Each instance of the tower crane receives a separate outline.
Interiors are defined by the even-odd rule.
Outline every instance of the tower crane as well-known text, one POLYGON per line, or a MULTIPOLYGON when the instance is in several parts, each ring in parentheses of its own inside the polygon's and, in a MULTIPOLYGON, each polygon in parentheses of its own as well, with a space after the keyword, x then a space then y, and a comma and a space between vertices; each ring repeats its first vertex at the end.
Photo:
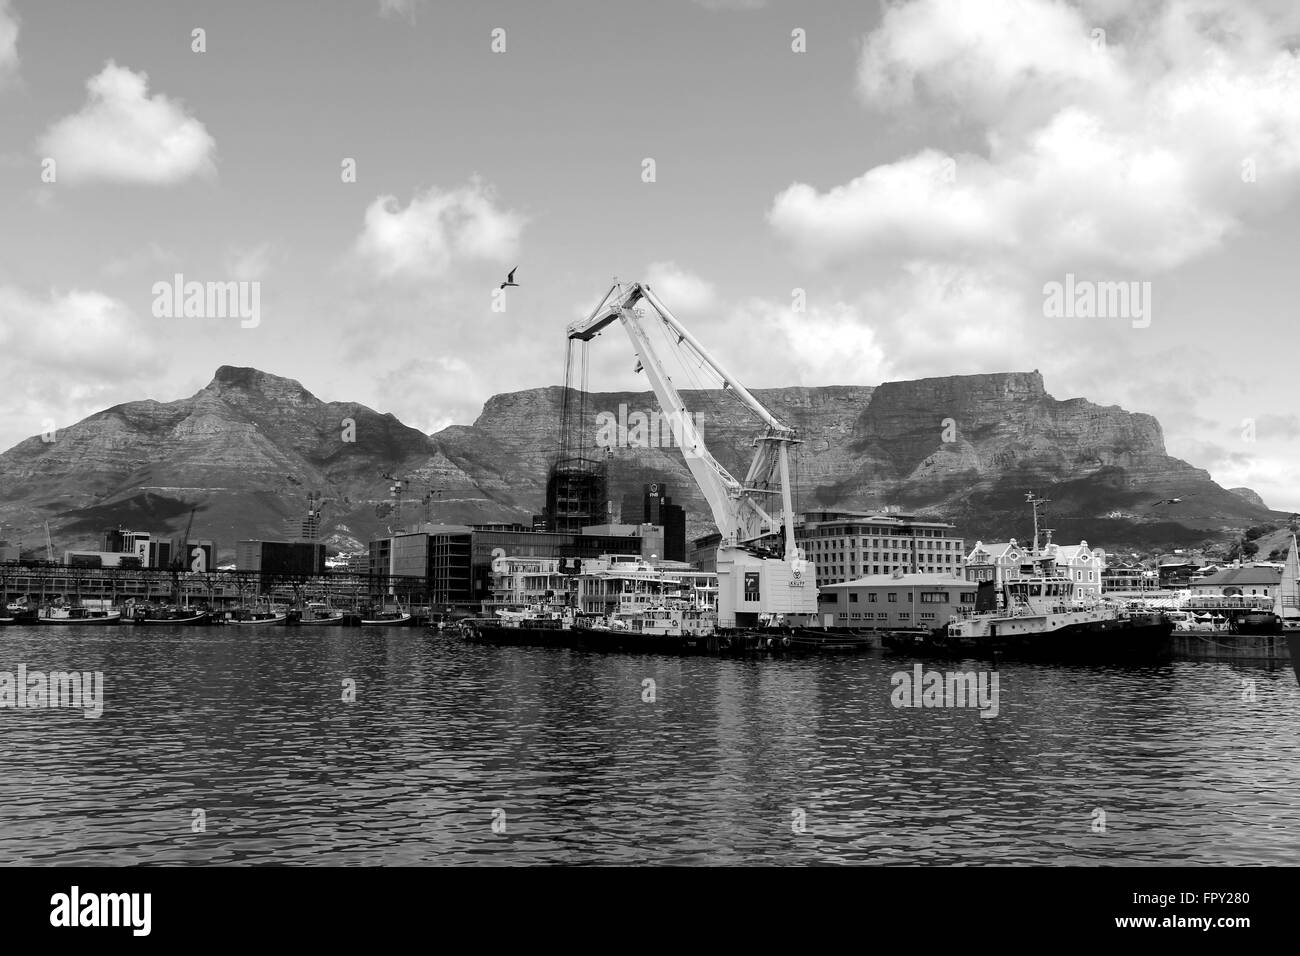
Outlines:
POLYGON ((717 556, 719 624, 726 627, 751 625, 789 614, 815 616, 818 611, 814 569, 794 540, 790 450, 800 442, 795 429, 780 421, 722 366, 668 310, 647 284, 622 284, 616 280, 589 318, 568 325, 567 338, 588 342, 615 321, 620 322, 631 341, 640 369, 646 374, 663 414, 667 417, 688 468, 710 508, 721 537, 717 556), (640 302, 648 303, 668 331, 670 348, 690 349, 763 424, 753 441, 755 452, 744 481, 737 480, 708 451, 694 421, 647 334, 640 302), (784 547, 780 557, 772 556, 760 547, 760 540, 783 531, 784 547))

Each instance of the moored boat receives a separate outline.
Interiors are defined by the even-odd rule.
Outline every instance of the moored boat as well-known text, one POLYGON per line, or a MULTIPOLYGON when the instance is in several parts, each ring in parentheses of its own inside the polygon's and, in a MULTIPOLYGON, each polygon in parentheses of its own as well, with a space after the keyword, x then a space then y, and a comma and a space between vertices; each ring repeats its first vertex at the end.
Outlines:
POLYGON ((36 620, 41 625, 75 626, 116 625, 120 623, 121 615, 120 611, 106 611, 77 606, 53 606, 42 609, 36 620))
POLYGON ((360 622, 361 626, 380 626, 393 627, 410 626, 413 622, 413 616, 410 612, 398 611, 383 611, 363 616, 360 622))

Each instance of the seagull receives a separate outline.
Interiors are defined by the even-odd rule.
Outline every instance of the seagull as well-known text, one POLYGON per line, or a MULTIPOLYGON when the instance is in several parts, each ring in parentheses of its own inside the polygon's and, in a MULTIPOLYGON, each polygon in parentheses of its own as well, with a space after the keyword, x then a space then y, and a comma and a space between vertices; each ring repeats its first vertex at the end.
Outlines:
POLYGON ((514 282, 514 275, 517 270, 517 266, 508 273, 507 280, 500 285, 498 289, 504 289, 507 287, 518 287, 518 283, 514 282))

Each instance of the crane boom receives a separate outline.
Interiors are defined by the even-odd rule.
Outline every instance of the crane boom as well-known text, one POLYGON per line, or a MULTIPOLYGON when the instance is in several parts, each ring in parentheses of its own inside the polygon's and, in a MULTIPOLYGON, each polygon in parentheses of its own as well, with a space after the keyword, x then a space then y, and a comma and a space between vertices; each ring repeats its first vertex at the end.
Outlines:
POLYGON ((647 285, 635 283, 625 286, 616 281, 587 319, 571 324, 566 331, 568 338, 588 342, 616 320, 621 323, 680 446, 687 465, 710 508, 721 536, 718 555, 719 591, 719 620, 725 627, 736 624, 736 613, 811 614, 816 613, 816 588, 804 588, 803 574, 807 566, 802 551, 795 545, 789 467, 789 447, 800 442, 794 429, 781 422, 720 364, 670 312, 647 285), (687 345, 762 422, 765 431, 754 439, 755 454, 743 483, 735 478, 708 451, 701 435, 649 338, 636 304, 644 299, 678 343, 687 345), (772 559, 753 554, 749 545, 780 530, 784 531, 784 559, 772 559), (764 499, 778 494, 782 520, 773 517, 764 499))

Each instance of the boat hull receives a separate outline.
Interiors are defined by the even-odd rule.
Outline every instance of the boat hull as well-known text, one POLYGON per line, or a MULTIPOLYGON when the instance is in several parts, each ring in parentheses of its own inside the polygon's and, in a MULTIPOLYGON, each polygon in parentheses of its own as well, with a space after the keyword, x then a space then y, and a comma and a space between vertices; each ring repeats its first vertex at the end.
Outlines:
POLYGON ((413 616, 408 613, 399 618, 393 619, 382 618, 380 619, 367 619, 363 618, 360 622, 361 626, 372 627, 403 627, 412 626, 414 620, 413 616))
POLYGON ((1075 622, 1051 631, 1026 634, 984 636, 968 639, 954 639, 942 630, 934 631, 931 636, 894 649, 948 656, 1068 663, 1138 663, 1165 660, 1172 656, 1173 622, 1158 615, 1141 618, 1075 622))
POLYGON ((227 626, 242 626, 246 627, 261 626, 269 626, 284 625, 287 619, 287 615, 281 614, 269 618, 257 619, 226 619, 222 623, 227 626))
POLYGON ((159 625, 192 626, 205 625, 211 623, 211 616, 208 611, 195 615, 180 617, 154 617, 146 616, 133 619, 133 623, 143 625, 159 625))
POLYGON ((121 620, 120 612, 111 612, 102 616, 78 618, 62 618, 40 617, 36 619, 38 624, 51 626, 114 626, 119 624, 121 620))
POLYGON ((1300 684, 1300 627, 1288 627, 1285 632, 1294 673, 1298 684, 1300 684))

